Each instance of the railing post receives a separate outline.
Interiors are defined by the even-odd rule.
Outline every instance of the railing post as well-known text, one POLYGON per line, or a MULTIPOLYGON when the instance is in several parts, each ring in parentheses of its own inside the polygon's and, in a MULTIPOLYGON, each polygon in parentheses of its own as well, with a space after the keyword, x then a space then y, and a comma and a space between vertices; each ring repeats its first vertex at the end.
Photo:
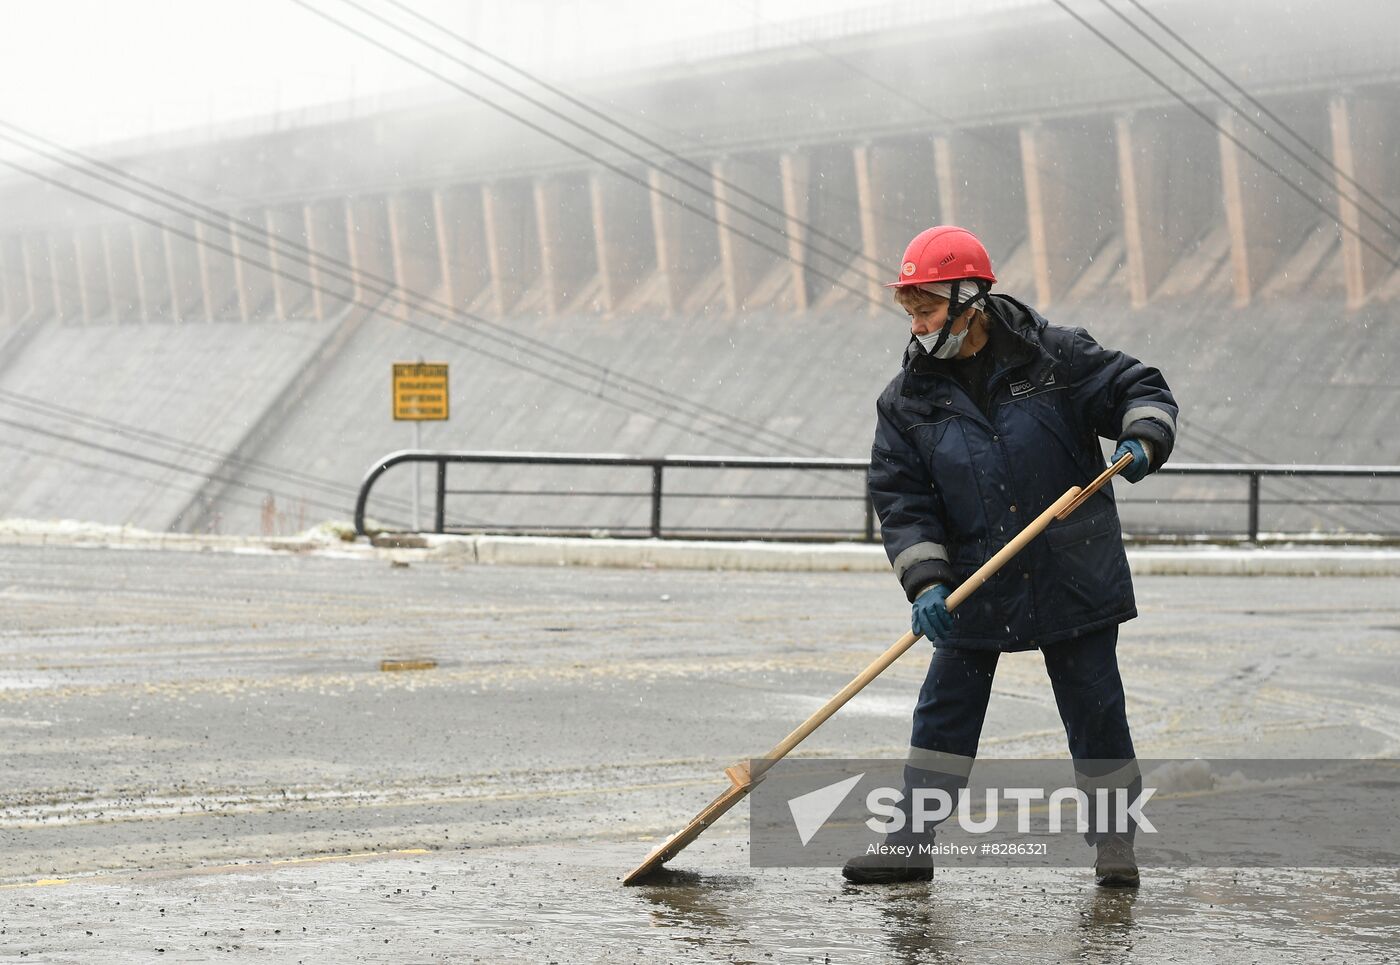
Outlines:
POLYGON ((651 534, 653 538, 661 538, 661 523, 662 517, 661 510, 663 475, 663 466, 659 462, 653 464, 652 471, 651 534))
POLYGON ((445 504, 447 463, 446 459, 438 459, 437 464, 436 487, 435 532, 439 534, 445 533, 445 504))
POLYGON ((1261 473, 1251 472, 1249 476, 1249 541, 1257 544, 1259 537, 1260 489, 1261 473))

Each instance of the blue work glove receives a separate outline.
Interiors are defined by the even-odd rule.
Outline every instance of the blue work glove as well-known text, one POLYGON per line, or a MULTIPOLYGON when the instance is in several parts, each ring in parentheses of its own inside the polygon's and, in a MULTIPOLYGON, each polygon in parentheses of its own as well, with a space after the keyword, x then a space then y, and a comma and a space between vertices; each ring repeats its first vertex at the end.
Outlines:
POLYGON ((946 606, 946 601, 950 591, 944 584, 937 583, 922 591, 914 601, 912 607, 911 629, 916 633, 921 634, 932 642, 947 639, 951 634, 953 627, 952 618, 946 606))
POLYGON ((1125 455, 1131 453, 1134 460, 1119 474, 1132 483, 1136 483, 1142 480, 1148 473, 1150 465, 1150 456, 1144 443, 1140 440, 1133 438, 1120 441, 1114 453, 1110 463, 1116 463, 1125 455))

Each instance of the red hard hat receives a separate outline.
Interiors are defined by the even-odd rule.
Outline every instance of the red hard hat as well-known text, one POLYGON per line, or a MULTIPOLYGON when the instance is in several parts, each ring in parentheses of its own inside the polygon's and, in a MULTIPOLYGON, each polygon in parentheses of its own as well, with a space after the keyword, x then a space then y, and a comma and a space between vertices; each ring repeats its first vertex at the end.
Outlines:
POLYGON ((976 278, 992 282, 996 281, 986 249, 974 234, 963 228, 945 225, 930 228, 917 235, 907 246, 901 263, 900 278, 884 287, 901 287, 966 278, 976 278))

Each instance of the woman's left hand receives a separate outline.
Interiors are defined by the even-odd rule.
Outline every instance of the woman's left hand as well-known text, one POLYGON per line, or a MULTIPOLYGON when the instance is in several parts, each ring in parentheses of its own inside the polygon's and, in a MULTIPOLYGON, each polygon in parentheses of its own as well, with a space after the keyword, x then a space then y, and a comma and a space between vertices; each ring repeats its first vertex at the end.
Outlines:
POLYGON ((1150 451, 1147 444, 1140 440, 1134 438, 1120 441, 1113 455, 1111 462, 1116 463, 1124 456, 1129 454, 1133 455, 1133 461, 1119 473, 1131 483, 1137 483, 1147 475, 1150 467, 1150 451))

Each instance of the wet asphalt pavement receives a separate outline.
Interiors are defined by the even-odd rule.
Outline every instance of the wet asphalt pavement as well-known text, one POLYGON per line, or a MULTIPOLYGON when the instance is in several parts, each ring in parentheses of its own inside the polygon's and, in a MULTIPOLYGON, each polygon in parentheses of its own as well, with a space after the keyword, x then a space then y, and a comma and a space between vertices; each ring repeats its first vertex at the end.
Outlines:
MULTIPOLYGON (((907 607, 892 577, 861 574, 783 574, 486 567, 263 555, 0 546, 0 960, 56 962, 160 960, 584 962, 1400 961, 1400 883, 1397 870, 1146 871, 1140 894, 1096 890, 1087 870, 940 869, 933 883, 886 889, 848 888, 831 869, 750 869, 745 808, 742 804, 672 863, 677 870, 652 886, 622 889, 619 878, 723 787, 722 767, 765 749, 815 709, 904 630, 907 607), (381 672, 382 659, 434 659, 433 670, 381 672)), ((1142 758, 1400 755, 1400 579, 1173 578, 1138 579, 1140 618, 1124 627, 1120 651, 1136 745, 1142 758)), ((908 654, 800 748, 812 756, 901 757, 927 651, 908 654)), ((1003 658, 981 745, 984 757, 1065 757, 1065 739, 1037 653, 1003 658)))

